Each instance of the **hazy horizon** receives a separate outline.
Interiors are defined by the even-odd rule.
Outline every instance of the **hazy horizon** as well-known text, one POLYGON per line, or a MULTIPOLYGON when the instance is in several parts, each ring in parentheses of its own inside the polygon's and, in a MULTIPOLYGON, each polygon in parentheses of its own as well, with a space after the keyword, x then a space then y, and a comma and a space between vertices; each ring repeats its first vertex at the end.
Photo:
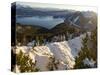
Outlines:
POLYGON ((92 11, 97 13, 97 8, 92 6, 84 6, 74 5, 60 4, 56 4, 42 3, 36 3, 32 2, 34 3, 28 2, 16 2, 16 4, 19 4, 25 7, 28 6, 32 8, 47 8, 51 9, 49 8, 54 9, 66 10, 70 10, 83 11, 92 11))

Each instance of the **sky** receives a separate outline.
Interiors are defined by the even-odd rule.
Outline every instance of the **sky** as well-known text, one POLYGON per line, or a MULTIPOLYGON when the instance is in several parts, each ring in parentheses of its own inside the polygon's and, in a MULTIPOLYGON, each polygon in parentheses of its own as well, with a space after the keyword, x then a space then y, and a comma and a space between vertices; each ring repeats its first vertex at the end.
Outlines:
POLYGON ((53 8, 64 9, 68 9, 80 11, 92 11, 97 12, 97 8, 92 6, 84 6, 74 5, 60 4, 51 4, 43 3, 39 3, 25 2, 18 2, 16 3, 24 6, 26 6, 26 5, 34 8, 34 7, 47 8, 53 8))

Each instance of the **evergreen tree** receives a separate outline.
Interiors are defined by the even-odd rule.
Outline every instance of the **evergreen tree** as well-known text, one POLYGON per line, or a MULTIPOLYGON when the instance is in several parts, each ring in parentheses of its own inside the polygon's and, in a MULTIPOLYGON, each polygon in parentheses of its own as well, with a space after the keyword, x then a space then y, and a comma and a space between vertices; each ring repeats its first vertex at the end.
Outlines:
POLYGON ((88 34, 86 34, 86 36, 83 40, 82 45, 83 43, 83 48, 82 46, 81 50, 76 58, 75 62, 76 62, 75 66, 74 67, 78 69, 84 68, 88 68, 90 66, 85 65, 83 62, 84 59, 89 56, 88 53, 89 53, 88 42, 88 34))
POLYGON ((39 45, 39 36, 36 36, 36 46, 39 45))
POLYGON ((21 67, 19 68, 21 72, 35 72, 40 70, 35 67, 36 63, 34 63, 33 64, 32 59, 29 58, 29 55, 25 55, 24 52, 23 54, 21 50, 20 53, 16 55, 16 64, 21 67))
POLYGON ((90 59, 89 60, 93 59, 96 63, 95 64, 95 68, 97 65, 97 35, 96 28, 95 30, 91 32, 91 36, 89 37, 87 34, 86 36, 83 40, 83 43, 82 41, 83 46, 80 51, 77 57, 76 58, 75 62, 76 62, 75 66, 73 67, 78 69, 83 68, 90 68, 91 66, 84 64, 83 60, 86 58, 90 59))
POLYGON ((56 57, 50 57, 50 61, 47 66, 48 70, 53 71, 53 70, 57 70, 58 69, 57 65, 59 64, 59 61, 54 58, 56 57))
POLYGON ((93 32, 92 30, 91 39, 90 40, 92 44, 91 51, 92 49, 91 53, 91 57, 92 57, 95 62, 96 60, 96 64, 95 64, 97 67, 97 27, 93 32))

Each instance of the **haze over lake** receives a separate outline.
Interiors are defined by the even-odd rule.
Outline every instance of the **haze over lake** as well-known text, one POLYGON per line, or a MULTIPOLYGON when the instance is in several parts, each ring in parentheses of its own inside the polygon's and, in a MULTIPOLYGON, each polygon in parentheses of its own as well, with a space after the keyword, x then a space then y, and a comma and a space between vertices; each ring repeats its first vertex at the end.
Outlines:
POLYGON ((52 28, 58 24, 64 22, 64 18, 55 18, 52 16, 33 16, 31 17, 18 17, 16 18, 16 22, 19 23, 26 25, 36 25, 44 27, 49 29, 52 28))

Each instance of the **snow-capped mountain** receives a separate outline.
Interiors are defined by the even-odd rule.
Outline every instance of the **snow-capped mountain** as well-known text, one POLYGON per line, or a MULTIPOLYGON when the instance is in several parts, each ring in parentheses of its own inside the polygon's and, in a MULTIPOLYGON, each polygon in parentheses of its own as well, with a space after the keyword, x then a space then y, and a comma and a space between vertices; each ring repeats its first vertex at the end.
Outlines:
POLYGON ((86 12, 82 12, 76 11, 78 12, 73 13, 70 17, 66 18, 64 22, 67 23, 69 22, 71 26, 72 25, 78 27, 81 29, 85 29, 86 31, 90 31, 96 28, 96 23, 97 17, 96 13, 88 11, 86 12))
POLYGON ((33 8, 31 7, 18 4, 15 5, 17 6, 12 5, 12 10, 15 9, 16 9, 16 23, 18 23, 30 25, 35 25, 42 26, 46 28, 51 29, 59 24, 67 21, 68 22, 69 20, 70 24, 76 25, 74 26, 80 26, 78 27, 84 28, 88 30, 89 29, 95 28, 96 26, 94 21, 97 20, 97 14, 95 12, 89 11, 79 11, 63 9, 51 8, 35 8, 35 7, 33 8), (89 23, 91 20, 91 24, 89 23), (88 26, 89 24, 89 28, 88 26))

